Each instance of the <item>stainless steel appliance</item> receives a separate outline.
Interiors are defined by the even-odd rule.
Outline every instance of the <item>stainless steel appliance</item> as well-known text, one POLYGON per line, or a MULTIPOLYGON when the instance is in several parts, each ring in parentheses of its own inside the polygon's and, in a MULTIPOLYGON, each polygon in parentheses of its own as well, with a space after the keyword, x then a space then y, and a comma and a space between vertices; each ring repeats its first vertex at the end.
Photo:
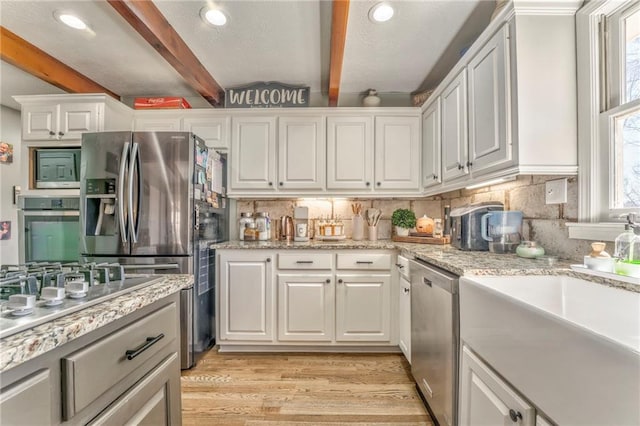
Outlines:
POLYGON ((35 187, 40 189, 49 188, 80 188, 80 175, 81 149, 78 147, 74 147, 48 148, 32 148, 33 162, 33 179, 35 182, 35 187))
POLYGON ((228 212, 225 187, 226 183, 225 158, 214 151, 209 151, 200 138, 187 132, 103 132, 83 134, 82 149, 80 222, 81 232, 81 253, 85 261, 122 263, 127 274, 180 273, 195 275, 194 289, 182 293, 183 303, 190 304, 191 309, 183 309, 182 325, 185 329, 182 362, 183 369, 194 365, 196 357, 215 342, 214 288, 215 278, 213 256, 209 249, 211 243, 228 240, 228 212))
POLYGON ((57 196, 20 196, 19 201, 18 221, 19 233, 19 263, 52 261, 57 262, 70 262, 79 260, 79 209, 80 201, 78 196, 63 197, 57 196))
POLYGON ((411 284, 411 370, 419 390, 426 400, 429 409, 440 425, 457 425, 459 333, 459 306, 458 277, 431 265, 422 259, 416 258, 409 263, 411 284))
POLYGON ((281 217, 280 221, 279 232, 279 239, 285 241, 289 241, 293 240, 294 235, 294 226, 293 217, 286 215, 281 217))
POLYGON ((119 265, 113 265, 42 263, 34 263, 25 265, 4 265, 0 267, 0 339, 5 337, 72 313, 126 293, 157 282, 158 278, 149 277, 125 278, 119 265))
POLYGON ((464 250, 486 251, 489 250, 488 240, 483 239, 481 229, 481 219, 483 215, 491 211, 498 210, 503 210, 503 204, 498 202, 484 202, 460 207, 452 209, 450 213, 451 227, 451 245, 459 249, 464 250))

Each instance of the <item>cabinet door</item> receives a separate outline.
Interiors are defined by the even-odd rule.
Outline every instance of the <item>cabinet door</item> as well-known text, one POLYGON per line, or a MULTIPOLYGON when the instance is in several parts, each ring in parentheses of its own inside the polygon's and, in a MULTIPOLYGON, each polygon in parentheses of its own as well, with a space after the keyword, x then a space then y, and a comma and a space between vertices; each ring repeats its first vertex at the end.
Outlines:
POLYGON ((334 301, 335 299, 332 274, 315 274, 311 275, 289 274, 278 274, 278 341, 321 341, 328 342, 333 340, 334 318, 334 301))
POLYGON ((505 165, 512 160, 511 139, 508 134, 508 87, 509 83, 508 74, 508 56, 505 49, 508 33, 508 24, 502 30, 495 34, 470 62, 467 68, 469 76, 469 132, 470 166, 473 176, 489 172, 505 165))
POLYGON ((2 389, 0 393, 0 424, 5 425, 42 425, 53 424, 52 415, 51 392, 60 388, 52 386, 49 370, 42 370, 29 376, 14 384, 2 389))
POLYGON ((243 117, 233 119, 233 128, 231 148, 231 167, 230 172, 232 189, 269 190, 274 190, 276 186, 276 117, 243 117))
POLYGON ((180 424, 181 415, 180 392, 180 370, 179 357, 177 353, 173 353, 150 372, 97 417, 88 424, 91 426, 123 424, 130 425, 146 425, 150 426, 180 424))
POLYGON ((61 104, 59 110, 59 118, 58 139, 67 139, 78 140, 82 138, 82 133, 91 132, 102 130, 100 126, 100 105, 96 103, 73 103, 69 104, 61 104))
POLYGON ((390 341, 390 320, 391 288, 390 274, 336 274, 336 341, 390 341))
POLYGON ((399 346, 409 363, 411 363, 411 304, 410 283, 403 277, 399 277, 399 292, 400 290, 399 299, 399 346))
POLYGON ((373 120, 371 116, 355 117, 327 117, 327 189, 343 189, 366 190, 373 188, 373 149, 374 145, 373 134, 373 120))
POLYGON ((466 73, 463 69, 450 84, 446 87, 441 96, 442 102, 442 167, 443 181, 446 182, 451 180, 468 174, 468 168, 466 164, 468 156, 467 114, 466 73))
POLYGON ((279 157, 278 166, 278 188, 282 190, 317 189, 323 189, 325 185, 326 161, 326 141, 324 127, 324 118, 319 116, 305 117, 285 117, 279 117, 278 148, 279 157))
POLYGON ((525 401, 508 385, 499 377, 465 345, 462 352, 460 403, 460 426, 489 425, 501 425, 508 426, 516 424, 520 426, 535 426, 535 409, 525 401))
POLYGON ((229 146, 229 137, 230 117, 217 117, 215 118, 187 118, 183 119, 183 124, 182 129, 193 133, 203 139, 207 147, 219 150, 228 150, 229 146))
POLYGON ((273 328, 273 285, 272 254, 254 253, 248 251, 244 253, 221 253, 218 264, 220 268, 219 277, 219 302, 220 340, 239 340, 272 341, 274 337, 273 328))
POLYGON ((22 107, 22 140, 40 140, 57 139, 58 125, 59 105, 26 105, 22 107))
POLYGON ((420 135, 419 131, 420 125, 420 117, 376 117, 375 138, 375 189, 418 189, 420 181, 420 135))
POLYGON ((180 117, 155 117, 153 118, 136 118, 134 121, 134 131, 181 131, 181 121, 180 117))
POLYGON ((439 96, 427 109, 423 114, 422 131, 422 186, 425 188, 437 185, 442 182, 441 169, 441 147, 442 143, 441 136, 441 100, 439 96))

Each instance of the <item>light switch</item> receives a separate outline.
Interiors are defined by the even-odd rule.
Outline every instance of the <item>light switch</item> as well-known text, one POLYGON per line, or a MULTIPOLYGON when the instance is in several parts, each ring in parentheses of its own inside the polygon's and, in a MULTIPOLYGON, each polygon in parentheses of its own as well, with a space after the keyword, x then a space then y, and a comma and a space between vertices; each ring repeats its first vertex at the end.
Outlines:
POLYGON ((546 191, 546 204, 558 204, 567 202, 567 178, 563 178, 546 182, 545 193, 546 191))

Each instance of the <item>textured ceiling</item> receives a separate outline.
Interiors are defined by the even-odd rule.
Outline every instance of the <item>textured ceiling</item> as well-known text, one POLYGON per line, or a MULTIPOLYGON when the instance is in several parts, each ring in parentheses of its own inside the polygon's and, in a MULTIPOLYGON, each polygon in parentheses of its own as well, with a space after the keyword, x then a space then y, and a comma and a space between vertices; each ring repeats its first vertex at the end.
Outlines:
POLYGON ((62 94, 66 92, 22 71, 14 66, 3 61, 0 61, 0 102, 1 104, 14 109, 20 109, 19 104, 11 97, 17 95, 30 95, 35 93, 48 94, 62 94))
MULTIPOLYGON (((326 93, 328 82, 331 17, 331 0, 227 0, 216 2, 229 16, 228 24, 221 28, 210 27, 200 19, 199 11, 213 0, 153 0, 158 8, 220 85, 226 88, 258 81, 273 81, 310 85, 312 93, 326 93)), ((340 92, 344 99, 357 99, 356 94, 373 87, 380 92, 409 93, 421 88, 428 82, 439 81, 455 63, 461 49, 473 41, 488 23, 488 17, 495 4, 493 0, 390 0, 397 12, 390 22, 374 24, 368 18, 368 11, 378 0, 351 0, 340 92), (473 13, 480 8, 486 11, 482 14, 473 13)), ((128 99, 135 96, 184 96, 195 107, 209 107, 208 103, 186 84, 176 71, 103 0, 58 1, 0 0, 0 24, 110 90, 128 99), (70 29, 57 22, 53 16, 55 11, 72 11, 87 21, 92 31, 83 32, 70 29)), ((16 82, 21 72, 11 68, 11 84, 4 84, 9 77, 2 76, 2 103, 12 95, 25 93, 30 86, 33 94, 60 93, 59 89, 44 83, 34 83, 33 77, 25 77, 25 83, 16 82)))

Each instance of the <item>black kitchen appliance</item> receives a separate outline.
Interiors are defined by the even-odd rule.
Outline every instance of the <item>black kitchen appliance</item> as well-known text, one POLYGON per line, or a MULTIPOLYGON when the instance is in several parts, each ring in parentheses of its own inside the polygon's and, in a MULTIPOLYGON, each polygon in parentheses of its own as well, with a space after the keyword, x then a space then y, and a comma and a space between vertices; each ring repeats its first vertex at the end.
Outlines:
POLYGON ((490 211, 499 210, 504 210, 504 205, 499 202, 483 202, 459 207, 452 209, 450 213, 451 227, 451 245, 461 250, 478 251, 489 251, 488 241, 483 239, 481 229, 481 219, 483 215, 490 211))

